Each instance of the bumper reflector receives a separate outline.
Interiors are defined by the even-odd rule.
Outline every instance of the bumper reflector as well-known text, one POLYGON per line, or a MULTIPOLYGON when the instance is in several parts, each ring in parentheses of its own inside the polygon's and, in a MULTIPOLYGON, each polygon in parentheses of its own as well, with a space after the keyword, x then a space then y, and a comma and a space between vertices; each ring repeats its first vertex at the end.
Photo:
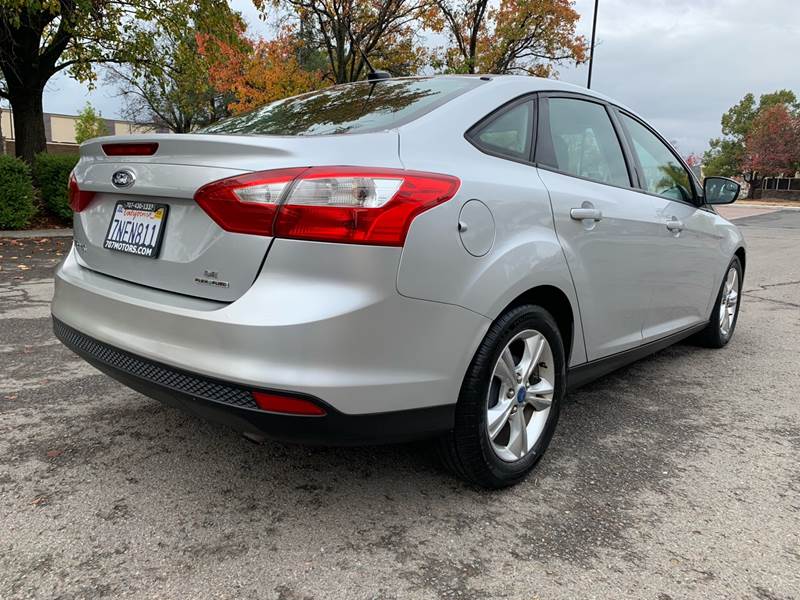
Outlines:
POLYGON ((308 400, 290 396, 285 396, 256 391, 252 391, 252 395, 259 408, 265 411, 280 413, 300 415, 319 416, 325 415, 326 411, 318 405, 308 400))

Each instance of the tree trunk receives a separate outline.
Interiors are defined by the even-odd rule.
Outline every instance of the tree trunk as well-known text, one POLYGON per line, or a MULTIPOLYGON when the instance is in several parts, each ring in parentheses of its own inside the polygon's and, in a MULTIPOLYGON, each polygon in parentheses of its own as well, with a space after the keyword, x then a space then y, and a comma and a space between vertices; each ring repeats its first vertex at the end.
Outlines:
POLYGON ((757 177, 755 173, 749 185, 748 193, 747 195, 747 199, 754 199, 755 195, 756 187, 761 187, 762 183, 762 179, 757 177))
POLYGON ((43 87, 23 88, 9 86, 9 98, 13 115, 15 146, 15 152, 17 156, 32 166, 35 155, 46 151, 46 140, 43 111, 43 87))
MULTIPOLYGON (((31 165, 36 154, 47 150, 43 115, 43 93, 46 83, 57 71, 56 64, 71 38, 69 30, 78 2, 56 2, 60 21, 57 28, 48 29, 56 17, 56 9, 43 8, 41 2, 21 3, 17 23, 10 19, 8 11, 4 8, 0 21, 4 34, 0 39, 0 69, 5 80, 7 94, 13 113, 15 148, 15 154, 31 165), (43 35, 50 43, 42 46, 43 35)), ((11 15, 17 10, 12 8, 11 15)))

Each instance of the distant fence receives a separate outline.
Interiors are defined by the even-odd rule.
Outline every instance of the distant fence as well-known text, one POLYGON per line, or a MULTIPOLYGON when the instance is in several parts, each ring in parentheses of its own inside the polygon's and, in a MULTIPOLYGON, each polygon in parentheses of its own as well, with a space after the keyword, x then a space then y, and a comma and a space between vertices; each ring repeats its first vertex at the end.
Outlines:
POLYGON ((800 178, 776 177, 768 177, 763 179, 760 186, 754 190, 754 198, 773 199, 795 200, 800 201, 800 178))
POLYGON ((800 191, 800 178, 772 177, 767 177, 762 180, 762 189, 766 190, 791 191, 793 190, 800 191))

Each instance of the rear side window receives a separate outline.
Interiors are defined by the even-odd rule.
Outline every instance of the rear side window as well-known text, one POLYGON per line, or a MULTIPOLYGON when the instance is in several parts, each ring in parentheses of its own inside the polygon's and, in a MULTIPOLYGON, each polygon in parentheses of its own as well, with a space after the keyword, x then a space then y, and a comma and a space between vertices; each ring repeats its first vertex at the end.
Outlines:
POLYGON ((495 154, 522 160, 530 160, 531 135, 533 128, 533 101, 527 101, 516 105, 501 112, 469 133, 468 137, 478 148, 490 154, 495 154))
POLYGON ((541 117, 540 134, 538 138, 536 156, 537 163, 567 174, 617 186, 630 187, 630 179, 621 146, 608 114, 604 106, 593 102, 569 98, 548 98, 541 117))
POLYGON ((202 129, 197 133, 230 134, 254 134, 296 136, 353 133, 390 129, 413 120, 484 82, 477 78, 457 77, 431 77, 385 80, 374 82, 360 82, 337 86, 274 102, 248 113, 227 119, 202 129))
POLYGON ((632 141, 633 150, 640 164, 644 179, 642 187, 649 192, 673 200, 691 201, 693 197, 689 174, 671 150, 653 133, 643 125, 622 112, 621 120, 632 141))

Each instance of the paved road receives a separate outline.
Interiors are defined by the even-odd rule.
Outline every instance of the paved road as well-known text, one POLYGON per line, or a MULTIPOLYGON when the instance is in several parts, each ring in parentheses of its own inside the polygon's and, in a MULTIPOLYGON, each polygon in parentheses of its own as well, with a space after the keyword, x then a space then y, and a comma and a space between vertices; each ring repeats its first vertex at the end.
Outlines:
POLYGON ((202 422, 133 393, 89 368, 52 338, 48 316, 54 252, 63 251, 65 240, 1 242, 0 256, 0 598, 52 597, 65 598, 109 597, 326 599, 543 598, 742 598, 786 600, 800 596, 800 212, 782 211, 739 220, 751 246, 743 310, 734 342, 721 352, 680 345, 612 375, 569 397, 549 453, 532 479, 509 491, 489 493, 467 488, 441 471, 424 445, 353 449, 319 449, 272 444, 255 446, 222 427, 202 422))

